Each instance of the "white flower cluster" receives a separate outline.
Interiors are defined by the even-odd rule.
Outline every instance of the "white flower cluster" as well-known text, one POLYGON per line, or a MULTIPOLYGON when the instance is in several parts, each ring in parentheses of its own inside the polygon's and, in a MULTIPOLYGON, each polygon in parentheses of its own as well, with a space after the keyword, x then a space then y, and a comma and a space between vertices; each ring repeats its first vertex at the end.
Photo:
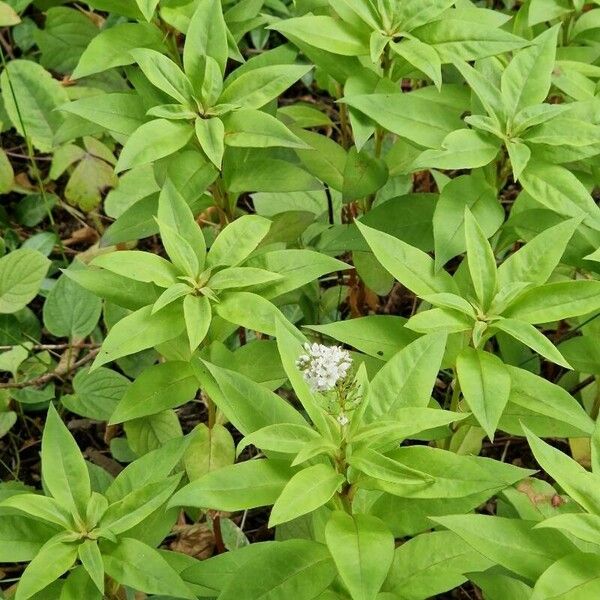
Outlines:
POLYGON ((345 379, 351 366, 352 361, 349 352, 338 346, 327 346, 315 343, 311 344, 307 343, 303 346, 307 353, 300 356, 297 360, 296 365, 303 373, 305 381, 308 383, 313 391, 324 392, 332 390, 340 380, 345 379))

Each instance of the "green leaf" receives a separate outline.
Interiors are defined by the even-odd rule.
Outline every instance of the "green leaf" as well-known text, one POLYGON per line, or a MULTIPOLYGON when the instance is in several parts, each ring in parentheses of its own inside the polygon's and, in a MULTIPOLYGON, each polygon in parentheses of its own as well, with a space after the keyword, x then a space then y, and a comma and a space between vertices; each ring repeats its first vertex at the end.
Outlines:
POLYGON ((45 486, 49 492, 59 504, 75 514, 84 515, 91 492, 89 475, 85 462, 75 441, 51 404, 49 408, 46 422, 42 438, 42 474, 45 486))
POLYGON ((347 56, 360 56, 369 54, 368 36, 362 35, 345 22, 329 16, 318 16, 308 15, 300 17, 282 20, 270 27, 293 40, 298 38, 314 47, 336 54, 347 56))
POLYGON ((154 283, 163 288, 169 287, 177 282, 178 270, 168 261, 154 253, 137 250, 123 250, 97 256, 91 263, 94 267, 101 267, 119 275, 147 283, 154 283))
POLYGON ((20 248, 0 258, 0 313, 14 313, 25 307, 37 294, 48 269, 50 265, 50 261, 40 253, 35 250, 20 248))
POLYGON ((433 387, 438 374, 446 343, 446 335, 438 333, 421 337, 414 341, 394 355, 377 374, 372 381, 369 390, 369 404, 366 412, 371 421, 375 418, 395 418, 402 407, 416 407, 425 408, 429 403, 433 387))
POLYGON ((194 368, 203 388, 207 386, 206 377, 212 377, 216 383, 216 389, 209 392, 213 400, 223 412, 227 418, 242 434, 246 435, 268 425, 282 423, 307 424, 301 414, 280 396, 238 372, 220 367, 207 362, 202 364, 194 363, 194 368), (248 402, 248 398, 252 398, 252 403, 248 402), (203 368, 204 372, 198 371, 203 368))
POLYGON ((102 367, 90 373, 86 370, 80 370, 73 379, 74 395, 62 395, 61 400, 62 404, 70 411, 85 417, 97 420, 108 421, 117 405, 130 384, 129 380, 121 374, 106 368, 102 367))
POLYGON ((423 94, 421 90, 401 94, 369 94, 348 96, 343 98, 343 102, 356 109, 389 131, 427 148, 438 148, 450 133, 464 126, 459 117, 461 111, 450 104, 442 102, 443 92, 439 97, 423 94))
POLYGON ((117 67, 132 64, 135 60, 130 51, 139 48, 149 48, 159 51, 164 51, 163 34, 159 28, 149 23, 120 23, 102 31, 92 40, 83 53, 72 75, 72 79, 79 79, 117 67))
POLYGON ((130 136, 122 150, 115 171, 118 173, 131 168, 149 163, 172 154, 186 145, 194 133, 193 127, 187 123, 162 119, 156 119, 142 125, 130 136))
POLYGON ((415 39, 405 39, 398 43, 392 43, 389 47, 432 80, 438 89, 441 90, 442 82, 441 63, 440 58, 434 48, 415 39))
POLYGON ((577 552, 561 558, 549 567, 540 577, 535 585, 532 600, 550 600, 556 598, 568 598, 573 600, 591 598, 600 594, 600 577, 598 570, 600 566, 600 558, 594 554, 581 552, 577 552))
POLYGON ((388 169, 386 164, 383 160, 372 157, 368 152, 358 152, 354 146, 349 151, 347 155, 343 176, 343 184, 342 188, 343 198, 346 203, 355 200, 365 198, 373 194, 383 187, 388 180, 388 169))
POLYGON ((492 563, 473 549, 452 531, 434 531, 416 536, 401 545, 395 550, 393 564, 383 589, 394 594, 394 599, 398 593, 410 600, 419 600, 436 596, 461 585, 466 581, 465 572, 477 572, 490 567, 492 563))
POLYGON ((561 530, 580 539, 597 545, 600 541, 600 516, 591 514, 581 513, 573 514, 560 514, 541 521, 536 528, 549 528, 561 530))
POLYGON ((268 450, 286 453, 297 454, 308 443, 320 439, 319 434, 312 429, 304 425, 289 423, 281 423, 267 426, 251 433, 243 438, 238 445, 237 452, 238 457, 244 449, 250 445, 253 445, 262 450, 268 450))
POLYGON ((217 510, 236 511, 274 504, 292 475, 292 471, 286 463, 265 459, 256 459, 229 466, 210 472, 190 483, 174 494, 168 506, 193 506, 201 508, 212 508, 217 510))
POLYGON ((404 439, 414 437, 419 438, 423 432, 426 438, 427 431, 467 418, 470 413, 456 413, 435 408, 422 408, 406 407, 398 410, 396 414, 398 420, 379 419, 371 424, 361 427, 352 437, 352 444, 361 442, 371 448, 377 450, 397 446, 398 442, 404 439))
POLYGON ((484 351, 470 348, 465 348, 458 356, 456 365, 458 377, 463 394, 471 410, 492 441, 494 434, 503 411, 509 398, 511 383, 510 375, 501 360, 494 355, 484 351))
POLYGON ((168 442, 183 437, 182 429, 177 415, 174 410, 170 409, 152 415, 124 422, 123 428, 126 434, 128 444, 133 453, 142 456, 152 451, 160 448, 168 442))
POLYGON ((190 440, 178 438, 167 442, 158 449, 152 451, 137 459, 122 470, 108 487, 105 494, 110 503, 118 502, 132 492, 149 484, 163 481, 178 465, 190 440))
POLYGON ((27 600, 57 579, 71 567, 77 558, 77 545, 51 540, 45 544, 29 564, 23 573, 19 582, 15 600, 27 600))
POLYGON ((197 258, 199 271, 204 268, 206 253, 206 245, 203 233, 200 227, 196 222, 194 216, 190 207, 171 179, 167 178, 163 186, 159 197, 158 210, 158 219, 164 224, 169 226, 177 232, 191 247, 197 258))
POLYGON ((61 530, 55 526, 23 515, 7 514, 6 510, 0 509, 0 561, 5 563, 16 561, 31 561, 38 555, 42 547, 49 539, 61 530))
POLYGON ((12 6, 4 2, 0 2, 0 27, 7 27, 15 25, 21 22, 21 20, 19 16, 12 6))
POLYGON ((67 337, 71 339, 84 338, 92 332, 99 320, 102 304, 102 300, 86 290, 70 279, 62 275, 53 286, 45 301, 43 311, 44 324, 50 333, 58 337, 67 337))
POLYGON ((563 453, 546 443, 525 428, 528 441, 535 458, 542 468, 579 504, 586 510, 596 515, 600 510, 600 496, 598 492, 600 480, 598 474, 586 471, 580 464, 563 453))
POLYGON ((72 72, 85 48, 98 33, 98 29, 95 23, 84 14, 71 8, 54 6, 47 10, 43 29, 33 29, 33 39, 41 51, 40 64, 51 71, 67 74, 72 72))
POLYGON ((375 600, 376 596, 385 580, 394 557, 394 537, 380 519, 366 515, 351 515, 337 511, 332 514, 325 528, 325 539, 341 578, 350 591, 353 600, 375 600))
POLYGON ((254 286, 259 286, 264 287, 264 285, 282 279, 281 275, 262 269, 251 267, 229 267, 218 272, 210 278, 209 283, 210 288, 214 290, 221 290, 254 286))
POLYGON ((131 54, 148 80, 156 87, 173 98, 178 102, 189 107, 194 107, 193 90, 191 84, 186 76, 174 62, 163 54, 154 50, 143 48, 131 50, 131 54))
POLYGON ((195 121, 195 128, 196 136, 204 152, 210 161, 214 164, 217 169, 221 169, 224 151, 224 144, 225 130, 223 122, 219 117, 214 117, 206 119, 199 117, 195 121))
POLYGON ((450 259, 466 250, 466 246, 464 225, 465 207, 469 208, 483 232, 486 238, 491 237, 504 222, 504 211, 497 199, 496 189, 487 182, 481 172, 475 172, 470 175, 454 178, 445 185, 436 204, 433 219, 433 223, 435 246, 435 262, 437 270, 450 259))
POLYGON ((488 309, 496 293, 497 287, 497 271, 494 253, 485 235, 469 209, 465 206, 465 234, 468 265, 471 278, 477 297, 484 312, 488 309))
POLYGON ((330 585, 336 574, 335 566, 326 547, 311 540, 294 539, 272 544, 255 556, 244 561, 241 567, 244 573, 262 573, 261 577, 230 576, 219 596, 221 600, 257 600, 269 598, 277 599, 292 598, 296 600, 314 600, 330 585), (263 570, 265 564, 269 565, 269 569, 263 570))
POLYGON ((526 425, 537 434, 546 437, 571 437, 590 436, 593 431, 593 422, 577 400, 564 389, 528 371, 507 365, 511 378, 511 394, 500 424, 501 429, 515 435, 523 435, 522 425, 526 425))
POLYGON ((319 464, 307 468, 295 474, 285 486, 274 505, 272 509, 269 521, 269 528, 284 523, 311 512, 322 506, 330 500, 344 481, 344 477, 338 473, 329 465, 319 464))
POLYGON ((558 25, 547 30, 535 39, 533 44, 517 53, 502 74, 501 86, 502 100, 508 116, 512 117, 524 108, 541 103, 545 100, 550 90, 552 73, 554 68, 557 38, 560 29, 558 25))
POLYGON ((152 314, 152 306, 146 306, 130 314, 119 321, 112 327, 103 343, 102 347, 92 366, 93 369, 114 360, 160 344, 176 337, 182 332, 185 326, 180 306, 171 304, 157 313, 152 314))
POLYGON ((227 225, 216 238, 209 251, 207 258, 207 265, 211 267, 222 266, 236 266, 242 263, 256 248, 267 234, 271 226, 271 221, 258 215, 244 215, 227 225))
POLYGON ((296 129, 295 132, 310 149, 296 149, 296 153, 304 166, 310 173, 334 189, 342 191, 344 180, 344 174, 347 158, 347 153, 340 145, 330 138, 310 131, 296 129))
POLYGON ((523 171, 524 171, 531 157, 531 150, 527 145, 521 142, 516 142, 512 140, 506 140, 506 146, 510 160, 515 180, 519 180, 523 171))
POLYGON ((103 559, 106 573, 119 583, 150 594, 172 595, 187 599, 194 600, 196 597, 174 569, 167 562, 158 551, 139 541, 131 538, 122 538, 119 542, 103 552, 103 559))
POLYGON ((103 298, 123 307, 134 310, 149 304, 153 304, 161 293, 154 285, 138 281, 101 269, 89 268, 76 271, 69 269, 62 273, 86 289, 103 298))
POLYGON ((196 480, 210 472, 217 471, 234 463, 235 457, 235 444, 230 432, 223 425, 217 424, 209 428, 202 422, 191 433, 192 438, 184 456, 185 469, 190 481, 196 480))
POLYGON ((472 330, 476 321, 473 317, 452 309, 442 308, 436 308, 419 312, 408 320, 406 327, 416 332, 423 333, 428 333, 441 332, 449 334, 472 330))
POLYGON ((217 314, 224 319, 231 322, 251 330, 259 331, 268 335, 275 335, 276 320, 285 318, 280 310, 273 304, 261 296, 253 293, 241 291, 229 292, 214 308, 217 314))
POLYGON ((392 236, 366 226, 357 221, 356 223, 360 231, 378 260, 397 280, 419 296, 444 292, 457 293, 456 284, 450 275, 444 271, 436 272, 433 259, 420 250, 392 236))
POLYGON ((484 556, 529 581, 534 581, 557 559, 575 550, 575 546, 565 538, 543 529, 534 528, 535 522, 484 515, 457 515, 442 517, 431 517, 432 520, 451 530, 484 556))
POLYGON ((169 257, 179 274, 183 275, 196 280, 200 273, 200 264, 196 253, 190 243, 172 227, 157 220, 163 245, 169 257))
POLYGON ((65 88, 42 67, 33 61, 19 59, 10 61, 0 76, 0 86, 2 90, 2 98, 7 115, 15 128, 24 137, 28 137, 36 148, 43 152, 49 152, 54 147, 54 136, 62 122, 62 116, 56 109, 68 100, 65 88))
POLYGON ((553 344, 537 329, 534 326, 515 319, 500 319, 493 322, 493 328, 505 332, 526 345, 542 356, 551 361, 566 368, 571 369, 572 367, 553 344))
POLYGON ((370 316, 356 318, 319 325, 308 325, 304 328, 312 330, 344 343, 372 357, 387 361, 391 359, 398 351, 414 340, 417 337, 404 327, 406 322, 405 318, 389 315, 368 315, 370 316))
POLYGON ((231 104, 250 109, 260 109, 273 99, 279 96, 298 80, 305 75, 312 69, 312 65, 273 65, 271 66, 260 67, 245 72, 232 80, 227 80, 222 94, 219 100, 219 104, 231 104))
POLYGON ((426 168, 450 169, 473 168, 483 167, 493 161, 497 154, 500 146, 500 141, 490 134, 471 129, 459 129, 448 134, 442 141, 440 150, 427 150, 418 156, 411 168, 415 170, 426 168))
POLYGON ((541 232, 515 253, 511 254, 500 266, 498 270, 498 284, 500 289, 512 283, 519 282, 526 282, 538 285, 544 284, 548 280, 559 263, 574 233, 582 221, 579 219, 570 219, 548 228, 541 232))
POLYGON ((530 161, 527 167, 521 175, 521 183, 526 192, 542 205, 557 213, 567 217, 584 218, 584 224, 596 230, 600 230, 600 210, 585 187, 572 172, 558 165, 552 165, 534 161, 530 161))
POLYGON ((228 55, 227 29, 223 16, 220 0, 200 0, 197 4, 189 25, 187 32, 186 42, 184 47, 183 60, 185 72, 192 81, 197 93, 201 89, 204 73, 202 57, 208 56, 214 59, 219 67, 222 76, 224 72, 228 55))
POLYGON ((97 541, 88 539, 83 541, 83 543, 78 546, 78 557, 87 572, 102 595, 104 592, 104 567, 101 554, 98 545, 97 541))
MULTIPOLYGON (((496 460, 474 456, 461 456, 452 452, 425 446, 405 446, 388 453, 388 458, 404 466, 405 469, 420 472, 422 477, 430 478, 428 485, 405 487, 402 493, 415 498, 461 498, 485 492, 490 496, 534 473, 533 471, 519 468, 496 460)), ((390 492, 394 492, 393 487, 390 492)))
POLYGON ((4 150, 0 149, 0 193, 4 194, 9 192, 12 189, 14 181, 14 171, 10 162, 4 150))
POLYGON ((135 0, 138 6, 140 11, 144 16, 146 20, 150 22, 159 3, 159 0, 135 0))
POLYGON ((157 300, 152 307, 152 314, 154 314, 166 306, 185 296, 191 294, 192 288, 187 283, 175 283, 166 288, 157 300))
POLYGON ((83 98, 61 105, 59 111, 75 115, 117 134, 129 136, 146 121, 146 111, 138 95, 134 93, 112 92, 83 98))
POLYGON ((575 280, 550 283, 525 291, 515 300, 503 314, 508 317, 534 324, 551 322, 587 314, 600 308, 600 281, 590 280, 575 280))
POLYGON ((492 27, 482 23, 477 19, 470 20, 464 19, 460 11, 448 11, 446 14, 448 18, 426 24, 413 30, 411 34, 422 42, 431 46, 437 51, 442 62, 449 63, 460 61, 470 61, 496 55, 526 46, 526 41, 497 27, 492 27))
POLYGON ((274 147, 307 148, 306 144, 280 121, 268 113, 253 109, 240 109, 225 116, 223 120, 225 129, 225 144, 229 146, 257 148, 262 147, 274 147))
POLYGON ((53 498, 36 494, 22 493, 12 495, 1 502, 1 508, 12 508, 30 517, 42 520, 67 530, 72 529, 72 520, 68 510, 64 508, 53 498))
POLYGON ((204 339, 210 326, 212 314, 211 305, 207 296, 199 296, 189 295, 184 298, 183 305, 184 318, 186 326, 186 330, 190 345, 190 351, 193 353, 198 347, 204 339))
POLYGON ((178 486, 181 478, 181 474, 172 476, 161 481, 149 483, 144 486, 132 491, 121 499, 111 504, 103 515, 98 525, 103 534, 119 535, 133 528, 166 503, 178 486))
POLYGON ((172 361, 151 366, 143 371, 127 389, 110 417, 110 423, 114 424, 157 413, 167 409, 179 406, 193 399, 199 386, 190 366, 186 363, 178 361, 172 361))

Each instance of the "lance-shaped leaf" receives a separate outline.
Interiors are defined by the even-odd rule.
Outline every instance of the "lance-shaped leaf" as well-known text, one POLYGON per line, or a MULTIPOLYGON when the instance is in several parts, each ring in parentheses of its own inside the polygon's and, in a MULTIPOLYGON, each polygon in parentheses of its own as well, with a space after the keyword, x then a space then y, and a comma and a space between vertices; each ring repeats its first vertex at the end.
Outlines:
POLYGON ((592 280, 576 280, 550 283, 526 291, 515 300, 503 314, 508 317, 534 324, 551 322, 587 314, 600 308, 600 281, 592 280))
POLYGON ((525 107, 542 103, 550 91, 552 72, 554 68, 557 37, 561 26, 557 25, 538 36, 532 45, 516 53, 512 60, 502 74, 501 87, 502 98, 507 115, 512 117, 525 107))
POLYGON ((122 584, 149 594, 166 595, 172 595, 186 599, 193 600, 197 597, 184 582, 176 571, 157 550, 136 539, 124 538, 103 552, 103 560, 106 573, 112 578, 122 584))
POLYGON ((325 528, 325 539, 341 578, 349 589, 353 600, 374 600, 386 578, 394 556, 394 536, 380 519, 367 515, 351 515, 337 511, 332 514, 325 528))
POLYGON ((344 477, 327 464, 318 464, 307 468, 295 474, 285 486, 273 507, 269 521, 269 526, 272 527, 284 523, 311 512, 322 506, 330 500, 344 481, 344 477))
POLYGON ((194 131, 192 126, 188 123, 163 119, 156 119, 144 124, 135 131, 127 141, 121 152, 115 171, 118 173, 136 166, 144 165, 174 153, 185 146, 192 136, 194 131))
POLYGON ((174 302, 157 313, 152 314, 152 306, 148 305, 130 314, 119 321, 112 327, 104 341, 100 352, 92 365, 92 369, 117 359, 160 344, 176 337, 182 332, 185 326, 181 306, 174 302))
POLYGON ((481 307, 484 311, 488 309, 497 291, 497 270, 495 256, 486 236, 472 214, 468 207, 465 207, 465 235, 468 266, 473 286, 481 307))
POLYGON ((91 494, 90 478, 85 462, 75 441, 51 404, 49 409, 42 439, 42 473, 45 485, 50 493, 61 506, 81 516, 85 515, 86 506, 91 494))
POLYGON ((221 75, 224 73, 228 55, 227 29, 222 11, 222 6, 220 0, 200 0, 197 4, 188 28, 183 56, 183 61, 185 72, 192 81, 196 92, 200 91, 204 77, 204 71, 202 57, 208 56, 214 59, 219 67, 221 75))
POLYGON ((349 24, 341 20, 328 16, 317 16, 309 15, 280 21, 270 27, 293 39, 297 38, 314 47, 336 54, 346 56, 360 56, 369 54, 369 44, 368 35, 358 31, 349 24))
POLYGON ((141 48, 132 51, 131 53, 146 77, 153 85, 163 92, 167 94, 183 105, 192 106, 194 101, 192 87, 188 79, 181 69, 170 59, 163 54, 154 50, 141 48))
POLYGON ((77 544, 67 543, 54 539, 46 543, 24 571, 20 579, 14 600, 27 600, 56 580, 73 565, 77 557, 77 544))
POLYGON ((287 463, 265 459, 256 459, 225 467, 208 473, 179 490, 170 501, 169 506, 191 506, 230 511, 244 510, 273 504, 277 499, 291 477, 293 472, 287 463))
POLYGON ((565 454, 549 445, 525 428, 525 430, 529 444, 536 459, 542 468, 578 503, 586 510, 594 514, 598 514, 600 510, 600 495, 599 491, 600 478, 598 474, 589 472, 577 462, 565 454))
POLYGON ((508 372, 502 361, 494 355, 484 351, 466 347, 458 356, 456 365, 458 377, 463 394, 471 410, 492 441, 499 421, 510 395, 511 380, 508 372))
POLYGON ((459 293, 456 284, 450 275, 444 271, 436 272, 434 260, 424 252, 390 235, 364 225, 357 220, 356 224, 375 256, 385 269, 391 273, 397 280, 419 296, 444 292, 459 293))
POLYGON ((445 349, 446 335, 438 333, 421 337, 414 341, 394 355, 377 374, 372 381, 369 390, 369 405, 367 409, 367 417, 371 420, 378 417, 394 418, 403 407, 419 407, 424 408, 428 405, 445 349))

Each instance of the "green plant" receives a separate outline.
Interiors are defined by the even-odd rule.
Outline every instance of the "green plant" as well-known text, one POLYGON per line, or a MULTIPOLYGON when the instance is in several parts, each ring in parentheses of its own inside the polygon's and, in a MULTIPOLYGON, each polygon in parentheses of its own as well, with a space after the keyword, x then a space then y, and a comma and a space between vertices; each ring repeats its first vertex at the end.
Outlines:
POLYGON ((600 242, 598 108, 600 3, 580 0, 402 0, 89 0, 83 4, 51 0, 0 0, 0 528, 0 596, 18 600, 214 598, 220 600, 421 600, 462 596, 491 600, 586 600, 598 594, 597 422, 600 411, 600 242))

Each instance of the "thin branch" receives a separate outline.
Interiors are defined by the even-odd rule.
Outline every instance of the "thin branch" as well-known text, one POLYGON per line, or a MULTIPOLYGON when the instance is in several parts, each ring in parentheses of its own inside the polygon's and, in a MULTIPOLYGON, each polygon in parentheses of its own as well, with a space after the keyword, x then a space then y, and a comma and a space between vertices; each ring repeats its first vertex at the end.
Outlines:
MULTIPOLYGON (((31 350, 64 350, 70 347, 76 349, 80 349, 85 348, 96 349, 101 345, 94 343, 83 343, 77 343, 71 344, 67 343, 55 344, 36 344, 31 347, 31 350)), ((0 351, 8 351, 13 349, 16 347, 22 347, 19 343, 14 345, 0 345, 0 351)))
POLYGON ((93 360, 100 350, 100 348, 95 348, 89 352, 86 356, 72 364, 70 367, 59 367, 54 371, 28 381, 22 382, 11 382, 3 384, 0 384, 0 389, 22 389, 28 387, 35 387, 44 385, 50 382, 54 379, 61 379, 66 375, 93 360))

